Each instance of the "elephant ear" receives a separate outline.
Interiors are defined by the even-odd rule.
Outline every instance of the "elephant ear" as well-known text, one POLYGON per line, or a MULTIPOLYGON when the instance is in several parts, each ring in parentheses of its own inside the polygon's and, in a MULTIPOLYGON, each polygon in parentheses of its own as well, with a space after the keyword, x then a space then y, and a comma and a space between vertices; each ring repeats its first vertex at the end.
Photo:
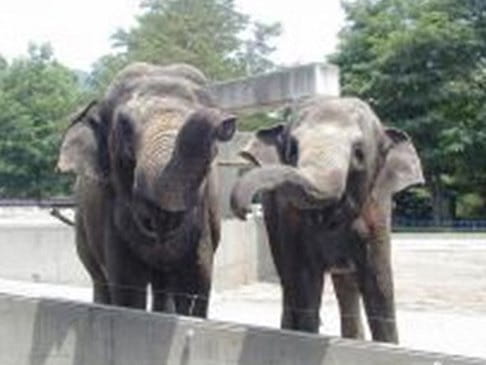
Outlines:
POLYGON ((281 147, 282 147, 285 130, 284 124, 280 123, 272 127, 258 130, 245 147, 241 150, 240 155, 247 160, 257 166, 261 166, 275 164, 281 164, 281 147))
POLYGON ((375 194, 390 194, 392 195, 413 185, 422 184, 425 182, 423 175, 420 159, 410 138, 405 132, 394 128, 387 128, 385 132, 389 149, 386 156, 384 164, 377 177, 375 185, 375 194))
POLYGON ((73 172, 79 175, 88 175, 97 178, 102 178, 102 169, 100 155, 100 145, 102 137, 101 126, 98 110, 98 102, 92 101, 79 112, 75 116, 65 133, 61 144, 57 166, 60 172, 73 172))

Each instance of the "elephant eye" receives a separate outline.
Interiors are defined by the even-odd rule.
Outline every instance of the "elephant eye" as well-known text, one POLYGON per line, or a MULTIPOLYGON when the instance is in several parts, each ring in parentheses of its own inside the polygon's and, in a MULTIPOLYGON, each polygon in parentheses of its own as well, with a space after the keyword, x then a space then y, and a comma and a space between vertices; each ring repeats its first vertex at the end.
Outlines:
POLYGON ((185 212, 171 212, 166 215, 165 225, 166 224, 168 230, 173 230, 179 227, 181 224, 185 216, 185 212))
POLYGON ((147 231, 151 232, 155 231, 155 227, 151 218, 147 217, 146 217, 142 219, 141 222, 143 226, 147 231))
POLYGON ((142 232, 148 236, 153 237, 155 237, 156 232, 155 234, 156 228, 153 219, 149 216, 137 214, 135 214, 135 222, 136 220, 138 226, 142 232))
POLYGON ((353 147, 353 154, 354 160, 359 164, 357 165, 361 165, 364 163, 365 157, 365 156, 362 144, 358 144, 353 147))

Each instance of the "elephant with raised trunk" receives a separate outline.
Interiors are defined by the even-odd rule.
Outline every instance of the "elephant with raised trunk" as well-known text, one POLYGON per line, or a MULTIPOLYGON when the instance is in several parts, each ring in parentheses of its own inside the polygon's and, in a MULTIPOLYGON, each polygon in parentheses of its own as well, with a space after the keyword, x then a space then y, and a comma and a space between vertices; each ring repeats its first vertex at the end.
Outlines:
POLYGON ((211 283, 213 256, 220 238, 220 220, 216 178, 216 159, 219 142, 230 141, 236 129, 236 118, 217 109, 211 100, 204 75, 192 66, 180 64, 162 67, 141 63, 136 63, 128 66, 116 76, 102 100, 90 104, 73 120, 65 135, 61 146, 58 167, 62 171, 74 171, 77 176, 75 188, 78 206, 76 217, 76 242, 79 255, 92 278, 94 286, 94 300, 98 302, 145 309, 148 284, 153 289, 152 309, 206 317, 211 283))
POLYGON ((282 328, 315 332, 319 329, 319 315, 325 272, 330 272, 340 308, 342 334, 346 337, 363 338, 360 314, 360 301, 362 297, 373 340, 398 343, 390 251, 391 208, 393 194, 412 185, 423 182, 421 164, 410 138, 403 131, 384 127, 369 106, 364 102, 354 98, 315 97, 296 105, 291 122, 258 131, 241 155, 257 166, 239 179, 232 190, 231 206, 237 216, 244 219, 255 194, 261 192, 264 217, 272 255, 283 291, 282 328))

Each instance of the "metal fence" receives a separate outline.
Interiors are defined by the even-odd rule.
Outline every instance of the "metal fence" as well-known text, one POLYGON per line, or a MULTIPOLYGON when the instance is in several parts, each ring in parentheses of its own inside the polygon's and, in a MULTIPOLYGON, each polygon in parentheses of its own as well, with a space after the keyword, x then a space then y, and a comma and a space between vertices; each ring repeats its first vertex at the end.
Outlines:
POLYGON ((395 218, 393 221, 393 231, 419 231, 442 232, 446 231, 467 232, 486 232, 486 219, 462 219, 446 220, 438 222, 434 220, 421 220, 405 218, 395 218))
MULTIPOLYGON (((396 217, 393 220, 393 230, 397 232, 418 232, 422 231, 429 232, 486 232, 486 219, 464 219, 446 220, 439 222, 432 220, 415 219, 396 217)), ((35 207, 49 209, 54 216, 58 216, 56 212, 58 209, 71 208, 75 208, 75 201, 73 197, 58 197, 60 198, 40 199, 0 199, 0 208, 31 207, 35 207)), ((222 176, 226 177, 222 187, 222 195, 228 197, 231 186, 238 175, 238 171, 241 166, 237 164, 230 164, 223 168, 222 176)), ((225 218, 230 218, 232 215, 226 201, 228 199, 223 199, 222 204, 225 218)))

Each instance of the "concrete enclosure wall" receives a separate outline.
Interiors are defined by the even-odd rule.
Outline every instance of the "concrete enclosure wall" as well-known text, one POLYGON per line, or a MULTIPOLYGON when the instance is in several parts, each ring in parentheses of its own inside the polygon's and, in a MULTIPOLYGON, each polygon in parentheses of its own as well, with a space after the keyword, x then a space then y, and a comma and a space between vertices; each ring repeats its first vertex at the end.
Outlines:
MULTIPOLYGON (((90 286, 90 280, 75 251, 73 228, 62 223, 49 216, 48 211, 39 211, 31 216, 31 220, 0 220, 0 278, 28 281, 53 283, 80 286, 90 286), (32 216, 38 217, 35 221, 32 216)), ((227 219, 222 222, 222 240, 215 257, 214 280, 215 289, 225 289, 265 279, 266 276, 273 274, 273 265, 265 239, 264 229, 261 218, 254 218, 245 223, 235 219, 227 219)))
POLYGON ((16 297, 0 294, 0 364, 5 365, 134 365, 162 365, 167 364, 190 365, 266 365, 270 364, 289 365, 391 365, 423 365, 442 364, 453 365, 484 364, 484 360, 477 360, 408 350, 392 346, 259 328, 110 307, 97 306, 64 301, 16 297))
POLYGON ((309 96, 318 95, 337 96, 340 94, 339 77, 339 69, 336 65, 315 63, 313 64, 302 65, 248 78, 234 80, 213 84, 210 88, 219 106, 225 109, 236 111, 249 111, 266 107, 277 107, 309 96))

